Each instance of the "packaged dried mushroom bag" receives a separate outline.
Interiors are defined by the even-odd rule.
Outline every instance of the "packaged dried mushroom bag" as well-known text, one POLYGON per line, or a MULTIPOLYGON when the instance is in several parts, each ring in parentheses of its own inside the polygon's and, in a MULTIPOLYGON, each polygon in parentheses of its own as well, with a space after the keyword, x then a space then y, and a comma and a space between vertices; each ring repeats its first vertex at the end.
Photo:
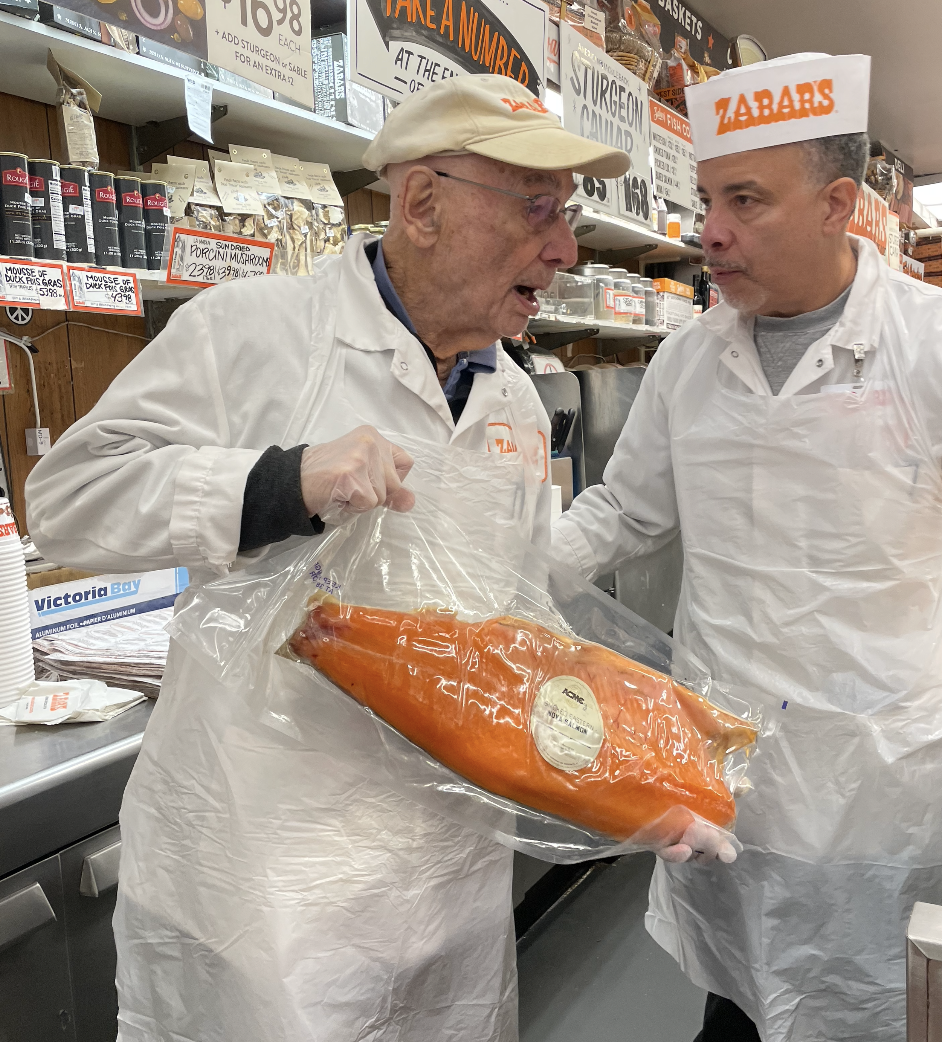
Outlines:
POLYGON ((270 242, 274 245, 271 274, 288 274, 288 207, 272 163, 271 154, 268 150, 248 146, 230 145, 229 150, 233 162, 244 164, 252 168, 252 180, 262 211, 255 221, 254 237, 270 242))
POLYGON ((342 252, 347 236, 346 216, 343 207, 343 200, 334 183, 327 164, 301 162, 301 167, 310 190, 313 203, 316 226, 315 254, 336 254, 342 252))
POLYGON ((253 168, 245 164, 217 161, 214 167, 217 192, 222 203, 221 226, 219 230, 227 234, 244 236, 254 238, 256 218, 263 216, 263 209, 253 182, 253 168))
POLYGON ((101 94, 81 77, 58 63, 50 49, 47 55, 47 68, 57 83, 56 108, 61 136, 68 164, 94 169, 99 163, 94 117, 101 103, 101 94))
POLYGON ((311 273, 311 264, 315 255, 316 229, 311 193, 298 160, 294 158, 271 154, 271 160, 279 181, 281 193, 285 201, 287 218, 286 229, 287 275, 306 275, 311 273))

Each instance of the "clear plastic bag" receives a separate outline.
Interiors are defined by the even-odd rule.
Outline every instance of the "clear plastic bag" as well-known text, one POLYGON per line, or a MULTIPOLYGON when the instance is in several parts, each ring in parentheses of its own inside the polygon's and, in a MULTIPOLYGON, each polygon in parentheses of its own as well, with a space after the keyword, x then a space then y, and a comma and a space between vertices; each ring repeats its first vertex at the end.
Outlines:
POLYGON ((737 846, 721 826, 731 826, 735 815, 732 793, 746 791, 745 762, 758 729, 745 704, 722 693, 702 665, 666 636, 517 536, 513 526, 497 524, 438 483, 412 482, 417 506, 406 515, 383 509, 359 516, 327 535, 187 594, 170 627, 171 635, 212 674, 257 703, 263 721, 306 746, 353 762, 364 775, 456 822, 542 860, 566 863, 675 844, 698 819, 737 846))

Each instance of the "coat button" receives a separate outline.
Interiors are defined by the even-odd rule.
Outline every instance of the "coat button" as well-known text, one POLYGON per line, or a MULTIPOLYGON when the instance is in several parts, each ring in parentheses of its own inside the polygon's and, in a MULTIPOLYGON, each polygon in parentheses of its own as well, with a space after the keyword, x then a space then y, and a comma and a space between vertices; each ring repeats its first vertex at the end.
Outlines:
POLYGON ((507 388, 502 388, 501 394, 505 397, 507 397, 509 392, 508 392, 507 388))
POLYGON ((731 352, 731 357, 735 358, 739 358, 739 354, 736 350, 731 352))
POLYGON ((819 368, 823 367, 824 363, 824 360, 819 358, 816 363, 816 366, 819 368))
POLYGON ((407 371, 409 367, 407 363, 401 361, 400 366, 400 367, 403 371, 407 371))

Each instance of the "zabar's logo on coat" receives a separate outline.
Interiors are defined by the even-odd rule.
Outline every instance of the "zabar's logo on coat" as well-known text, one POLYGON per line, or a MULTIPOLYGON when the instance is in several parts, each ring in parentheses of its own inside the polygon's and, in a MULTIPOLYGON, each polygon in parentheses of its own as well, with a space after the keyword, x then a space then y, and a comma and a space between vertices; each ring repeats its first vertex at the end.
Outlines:
POLYGON ((715 112, 718 118, 716 136, 740 130, 798 119, 826 116, 835 110, 832 78, 809 82, 799 83, 792 88, 786 85, 781 89, 777 99, 771 89, 754 90, 751 101, 741 92, 734 102, 733 97, 721 98, 715 102, 715 112))
POLYGON ((492 422, 487 425, 487 435, 488 451, 503 454, 510 454, 519 452, 514 436, 513 430, 509 423, 492 422))

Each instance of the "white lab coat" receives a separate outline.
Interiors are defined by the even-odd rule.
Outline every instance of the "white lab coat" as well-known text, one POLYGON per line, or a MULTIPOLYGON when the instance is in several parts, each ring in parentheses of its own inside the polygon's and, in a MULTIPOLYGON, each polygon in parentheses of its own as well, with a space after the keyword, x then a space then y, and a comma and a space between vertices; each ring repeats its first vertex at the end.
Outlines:
MULTIPOLYGON (((310 751, 260 723, 262 707, 213 678, 173 643, 165 680, 126 792, 121 817, 123 848, 116 921, 120 1042, 507 1042, 516 1038, 516 984, 511 906, 511 852, 366 780, 343 756, 310 751)), ((91 412, 67 431, 34 471, 27 486, 30 533, 48 557, 74 566, 114 571, 186 565, 198 580, 223 573, 236 560, 243 489, 249 471, 267 446, 327 442, 368 421, 382 431, 478 451, 531 491, 515 518, 524 534, 548 543, 550 490, 545 452, 549 425, 531 380, 499 350, 495 374, 478 374, 457 428, 423 348, 384 307, 362 248, 370 239, 357 235, 341 257, 322 260, 312 278, 268 278, 206 291, 175 314, 164 332, 123 371, 91 412)))
POLYGON ((722 303, 666 340, 651 363, 602 484, 586 490, 554 527, 554 553, 591 577, 660 546, 680 529, 686 561, 674 636, 762 712, 775 732, 763 737, 749 771, 756 791, 740 802, 737 833, 745 848, 734 866, 657 865, 647 927, 697 984, 736 1002, 756 1023, 764 1042, 894 1042, 905 1036, 905 924, 914 900, 942 900, 942 292, 886 268, 871 243, 854 239, 859 269, 843 316, 828 334, 809 348, 778 396, 772 396, 752 340, 752 323, 722 303))

